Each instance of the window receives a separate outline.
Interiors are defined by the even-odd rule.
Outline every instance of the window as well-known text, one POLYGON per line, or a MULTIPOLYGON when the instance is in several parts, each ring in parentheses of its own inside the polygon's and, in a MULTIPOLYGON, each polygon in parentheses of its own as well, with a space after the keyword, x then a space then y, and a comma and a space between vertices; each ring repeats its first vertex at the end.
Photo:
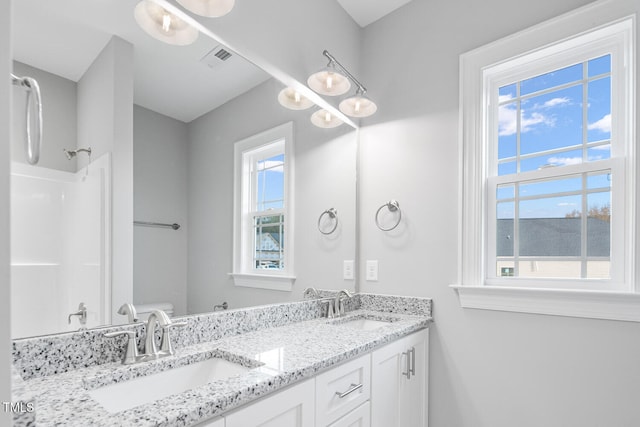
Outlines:
POLYGON ((235 162, 234 243, 234 270, 233 275, 236 285, 279 290, 290 290, 293 282, 292 214, 293 196, 291 183, 293 178, 292 124, 288 123, 236 143, 234 151, 235 162))
POLYGON ((531 76, 531 65, 527 63, 511 67, 503 65, 496 73, 491 67, 485 70, 485 90, 489 104, 486 111, 488 157, 487 182, 487 284, 616 290, 623 285, 624 258, 611 258, 611 253, 624 253, 623 234, 611 230, 624 230, 625 199, 614 195, 624 194, 625 179, 623 168, 627 142, 619 132, 612 133, 612 91, 613 82, 612 68, 616 68, 615 79, 621 74, 609 53, 614 46, 592 46, 588 44, 580 49, 573 47, 571 59, 563 53, 536 60, 536 70, 543 61, 548 69, 542 74, 531 76), (547 279, 541 283, 532 283, 532 279, 547 279), (577 50, 582 50, 579 63, 577 50))
POLYGON ((640 296, 636 268, 635 204, 636 196, 634 48, 636 6, 620 4, 613 9, 598 2, 461 56, 462 183, 459 284, 454 286, 464 307, 640 321, 640 296), (603 22, 596 28, 585 28, 592 22, 603 22))

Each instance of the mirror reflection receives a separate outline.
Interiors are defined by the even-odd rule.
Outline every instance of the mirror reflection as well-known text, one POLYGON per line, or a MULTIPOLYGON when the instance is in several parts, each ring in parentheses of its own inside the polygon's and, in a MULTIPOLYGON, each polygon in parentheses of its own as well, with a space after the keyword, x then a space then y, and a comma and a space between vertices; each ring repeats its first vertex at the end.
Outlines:
MULTIPOLYGON (((310 111, 292 111, 281 106, 276 98, 284 86, 245 58, 201 34, 191 46, 171 46, 150 37, 134 22, 135 0, 96 3, 79 0, 22 0, 13 2, 14 75, 35 77, 41 87, 43 108, 43 142, 39 165, 27 165, 23 144, 25 93, 14 87, 12 154, 12 337, 17 338, 129 322, 125 303, 133 304, 141 321, 147 308, 158 307, 176 316, 301 299, 305 287, 354 290, 354 279, 344 279, 343 266, 355 257, 355 191, 357 131, 345 125, 332 129, 317 129, 309 119, 310 111), (285 123, 292 123, 294 172, 291 241, 295 279, 290 290, 241 285, 229 274, 234 272, 234 145, 285 123), (322 232, 333 227, 328 211, 337 212, 337 228, 329 234, 322 232)), ((256 250, 276 250, 281 236, 267 227, 256 250)))

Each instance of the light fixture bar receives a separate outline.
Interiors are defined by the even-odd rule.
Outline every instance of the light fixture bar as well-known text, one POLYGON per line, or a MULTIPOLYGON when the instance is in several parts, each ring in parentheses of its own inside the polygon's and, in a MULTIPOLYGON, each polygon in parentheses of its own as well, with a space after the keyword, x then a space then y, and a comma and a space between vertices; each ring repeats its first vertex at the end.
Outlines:
POLYGON ((367 89, 344 67, 337 59, 326 50, 324 50, 323 55, 329 59, 333 63, 339 67, 342 72, 344 72, 347 77, 353 81, 358 88, 357 90, 362 94, 366 93, 367 89))

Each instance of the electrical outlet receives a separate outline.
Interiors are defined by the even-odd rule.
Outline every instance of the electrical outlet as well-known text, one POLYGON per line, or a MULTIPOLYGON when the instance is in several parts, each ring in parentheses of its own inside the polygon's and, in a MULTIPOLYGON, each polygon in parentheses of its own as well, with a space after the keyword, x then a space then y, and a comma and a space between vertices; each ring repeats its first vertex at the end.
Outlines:
POLYGON ((369 281, 378 281, 378 261, 376 260, 367 260, 366 263, 366 280, 369 281))
POLYGON ((352 260, 347 260, 343 261, 343 279, 346 280, 353 280, 354 278, 354 261, 352 260))

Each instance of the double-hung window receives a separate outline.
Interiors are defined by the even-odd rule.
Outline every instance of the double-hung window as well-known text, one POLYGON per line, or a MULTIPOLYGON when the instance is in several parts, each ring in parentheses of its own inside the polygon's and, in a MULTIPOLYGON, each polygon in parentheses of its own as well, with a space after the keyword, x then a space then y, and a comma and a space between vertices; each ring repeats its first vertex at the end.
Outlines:
POLYGON ((462 174, 461 272, 457 289, 463 306, 467 307, 640 321, 640 289, 637 285, 635 208, 637 189, 635 182, 636 168, 634 60, 635 48, 635 15, 622 17, 597 27, 568 34, 571 30, 599 20, 602 4, 595 4, 472 52, 461 56, 462 174), (630 300, 639 303, 636 307, 629 306, 630 300))
POLYGON ((234 270, 233 275, 236 285, 279 290, 290 290, 293 282, 292 213, 293 197, 292 184, 293 176, 292 123, 287 123, 236 143, 235 148, 235 178, 234 241, 234 270))

